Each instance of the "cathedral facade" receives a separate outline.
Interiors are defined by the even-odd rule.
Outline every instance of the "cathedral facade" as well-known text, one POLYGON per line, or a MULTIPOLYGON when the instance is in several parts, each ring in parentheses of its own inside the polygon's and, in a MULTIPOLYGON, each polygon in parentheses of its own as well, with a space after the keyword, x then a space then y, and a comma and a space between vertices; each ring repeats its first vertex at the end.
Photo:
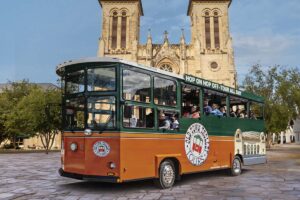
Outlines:
POLYGON ((152 41, 151 33, 149 32, 146 44, 140 44, 140 21, 144 13, 142 4, 142 0, 99 0, 103 12, 102 21, 102 35, 99 40, 99 46, 97 56, 100 57, 106 56, 120 58, 148 66, 158 68, 178 74, 188 74, 223 84, 232 87, 236 87, 236 71, 234 61, 234 54, 232 44, 232 39, 229 32, 228 11, 232 0, 189 0, 189 4, 187 14, 190 18, 191 26, 191 40, 188 45, 183 34, 178 40, 178 44, 170 44, 167 31, 165 31, 164 41, 160 44, 154 44, 152 41))

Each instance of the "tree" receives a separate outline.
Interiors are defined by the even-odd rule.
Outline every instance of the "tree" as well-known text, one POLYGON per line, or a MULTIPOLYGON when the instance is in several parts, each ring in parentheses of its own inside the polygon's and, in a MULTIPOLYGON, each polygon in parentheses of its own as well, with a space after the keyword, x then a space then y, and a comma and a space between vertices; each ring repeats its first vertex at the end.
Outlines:
POLYGON ((267 134, 274 133, 278 133, 286 130, 290 120, 294 119, 299 116, 300 100, 300 73, 299 69, 295 68, 283 68, 279 66, 274 66, 270 67, 265 71, 261 65, 253 65, 243 82, 242 88, 248 91, 255 93, 264 97, 265 99, 265 108, 266 130, 267 134))
POLYGON ((24 98, 22 100, 18 105, 18 109, 22 110, 22 120, 28 122, 26 128, 25 126, 23 130, 27 133, 32 134, 36 133, 41 139, 42 144, 45 149, 47 154, 52 147, 54 142, 55 136, 58 134, 62 127, 61 122, 61 114, 60 110, 61 98, 61 94, 59 90, 42 90, 41 88, 37 88, 32 90, 30 94, 24 98))
POLYGON ((26 121, 22 121, 21 116, 21 110, 19 110, 17 106, 19 102, 33 90, 37 86, 30 84, 28 81, 24 80, 20 82, 9 82, 10 86, 4 89, 0 96, 0 131, 1 135, 0 140, 10 139, 12 141, 14 148, 17 148, 16 139, 22 137, 30 137, 35 134, 28 134, 23 131, 24 127, 26 127, 27 123, 26 121))
POLYGON ((5 127, 4 124, 5 120, 2 114, 3 112, 4 114, 2 103, 3 105, 4 99, 4 95, 0 94, 0 144, 6 140, 7 138, 8 140, 8 136, 5 131, 5 127))

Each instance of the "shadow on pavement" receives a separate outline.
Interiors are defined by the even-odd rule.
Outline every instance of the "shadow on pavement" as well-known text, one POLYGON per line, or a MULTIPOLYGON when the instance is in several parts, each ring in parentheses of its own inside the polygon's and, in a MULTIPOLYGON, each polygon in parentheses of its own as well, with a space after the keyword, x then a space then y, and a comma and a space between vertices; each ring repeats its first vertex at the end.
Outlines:
MULTIPOLYGON (((131 182, 119 183, 121 184, 115 183, 90 182, 85 181, 81 181, 73 183, 60 185, 61 189, 72 189, 72 190, 88 192, 93 193, 97 192, 106 193, 115 193, 135 191, 144 190, 160 190, 153 183, 152 178, 147 180, 135 181, 131 182)), ((217 171, 213 171, 196 173, 192 174, 186 174, 182 176, 181 180, 175 182, 175 186, 182 186, 186 184, 197 182, 206 181, 210 179, 222 178, 230 176, 229 170, 219 170, 217 171)), ((247 173, 252 170, 247 169, 243 169, 243 173, 242 175, 247 173)))

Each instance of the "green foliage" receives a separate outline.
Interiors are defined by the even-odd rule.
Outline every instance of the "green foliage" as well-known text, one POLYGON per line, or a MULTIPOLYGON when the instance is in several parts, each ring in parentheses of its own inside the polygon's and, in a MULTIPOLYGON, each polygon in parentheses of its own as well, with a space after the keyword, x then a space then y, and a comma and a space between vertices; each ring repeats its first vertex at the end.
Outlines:
POLYGON ((27 121, 26 127, 23 127, 24 132, 28 134, 38 133, 38 136, 40 136, 42 143, 47 152, 52 147, 54 140, 55 136, 62 127, 61 122, 60 103, 61 105, 61 94, 59 90, 43 90, 39 88, 35 88, 37 89, 32 90, 30 94, 22 99, 23 100, 19 102, 18 107, 22 112, 22 121, 27 121))
POLYGON ((253 92, 264 97, 265 99, 265 112, 267 132, 270 133, 274 132, 278 132, 286 130, 288 124, 291 119, 295 119, 299 115, 300 101, 300 73, 299 69, 295 68, 282 68, 278 66, 269 67, 267 70, 263 70, 263 67, 260 65, 256 65, 251 68, 249 74, 245 78, 243 82, 243 88, 247 91, 253 92))
POLYGON ((0 142, 8 138, 14 142, 18 137, 28 138, 36 135, 41 137, 43 145, 46 150, 50 149, 53 143, 54 136, 57 134, 61 127, 61 115, 60 111, 61 95, 60 91, 52 89, 50 90, 45 90, 34 84, 31 84, 27 81, 23 81, 19 83, 11 83, 11 87, 4 90, 0 95, 0 142))
POLYGON ((22 117, 23 121, 27 121, 29 122, 24 130, 28 133, 34 132, 38 132, 43 134, 50 132, 54 130, 60 130, 61 126, 61 116, 60 112, 61 94, 58 90, 47 90, 45 91, 39 88, 33 90, 29 95, 22 99, 22 100, 18 105, 19 109, 22 110, 22 117))
MULTIPOLYGON (((22 82, 14 83, 10 83, 11 87, 5 89, 0 95, 0 121, 1 137, 2 141, 9 138, 14 144, 17 137, 30 137, 34 135, 34 133, 24 133, 23 129, 27 126, 27 122, 22 121, 22 111, 18 109, 18 103, 33 90, 36 86, 28 83, 28 81, 23 80, 22 82)), ((16 148, 15 144, 14 145, 16 148)))

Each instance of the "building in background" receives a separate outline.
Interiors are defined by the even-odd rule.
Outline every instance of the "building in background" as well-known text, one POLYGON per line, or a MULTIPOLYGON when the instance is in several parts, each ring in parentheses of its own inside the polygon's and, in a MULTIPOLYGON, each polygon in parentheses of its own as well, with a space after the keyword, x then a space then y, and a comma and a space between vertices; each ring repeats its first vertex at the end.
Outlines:
POLYGON ((141 0, 99 0, 103 12, 102 19, 102 35, 99 40, 99 47, 97 55, 99 57, 107 56, 119 58, 158 68, 179 74, 189 74, 223 84, 232 87, 236 87, 236 71, 234 61, 234 54, 232 44, 232 40, 229 30, 229 24, 228 11, 232 0, 189 0, 189 4, 187 14, 190 18, 191 26, 191 42, 187 44, 183 32, 178 44, 170 44, 168 37, 168 31, 164 32, 164 41, 160 44, 153 44, 150 30, 146 44, 140 44, 140 21, 144 13, 141 0))
POLYGON ((294 121, 294 129, 295 141, 296 143, 300 143, 300 118, 298 118, 298 119, 294 121))

